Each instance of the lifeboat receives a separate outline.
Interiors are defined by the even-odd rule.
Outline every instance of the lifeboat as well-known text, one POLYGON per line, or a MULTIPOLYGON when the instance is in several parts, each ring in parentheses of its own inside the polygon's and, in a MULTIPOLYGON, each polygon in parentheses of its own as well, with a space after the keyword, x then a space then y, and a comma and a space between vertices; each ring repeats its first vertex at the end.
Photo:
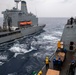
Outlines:
POLYGON ((21 21, 23 22, 19 22, 20 26, 31 25, 32 23, 32 21, 21 21))

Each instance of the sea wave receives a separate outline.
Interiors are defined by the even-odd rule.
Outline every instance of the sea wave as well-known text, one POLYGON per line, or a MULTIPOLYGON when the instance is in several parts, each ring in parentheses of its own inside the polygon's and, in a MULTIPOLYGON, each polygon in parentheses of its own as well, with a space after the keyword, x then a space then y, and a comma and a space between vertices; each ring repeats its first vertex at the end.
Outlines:
POLYGON ((4 62, 0 62, 0 67, 3 63, 4 62))
MULTIPOLYGON (((6 60, 10 60, 6 63, 8 63, 3 69, 2 71, 4 71, 4 74, 2 75, 6 75, 5 71, 7 70, 7 67, 8 69, 9 72, 11 70, 9 69, 14 70, 16 69, 16 67, 11 65, 11 68, 8 67, 10 63, 11 64, 14 63, 15 65, 15 62, 17 66, 18 65, 17 67, 18 69, 17 71, 13 71, 13 73, 10 72, 7 74, 12 75, 31 75, 32 71, 37 71, 37 72, 43 67, 41 67, 43 64, 43 62, 46 56, 47 56, 51 57, 52 55, 56 50, 56 46, 58 44, 56 44, 57 42, 60 38, 62 34, 64 23, 65 25, 66 19, 56 18, 41 18, 43 19, 39 19, 40 24, 41 23, 45 23, 46 25, 47 26, 43 29, 46 31, 37 36, 33 36, 25 39, 25 37, 22 38, 17 41, 16 39, 13 44, 6 44, 2 46, 1 44, 0 49, 2 52, 3 50, 4 55, 8 55, 8 59, 6 60), (23 62, 22 60, 24 60, 24 61, 24 63, 22 64, 21 65, 21 66, 22 67, 18 68, 19 65, 20 66, 20 64, 17 62, 21 62, 22 63, 23 62), (21 59, 23 58, 27 58, 25 59, 21 59), (6 53, 5 51, 6 49, 6 53)), ((0 63, 3 64, 1 61, 0 63)), ((4 57, 3 59, 5 59, 4 57)))
POLYGON ((34 47, 31 46, 31 47, 28 51, 27 46, 26 44, 14 44, 13 47, 12 46, 9 50, 15 53, 14 57, 15 57, 19 54, 22 54, 27 53, 33 50, 35 50, 34 47))
POLYGON ((54 39, 54 41, 57 40, 58 40, 58 38, 52 35, 47 35, 42 38, 45 40, 53 41, 54 39))

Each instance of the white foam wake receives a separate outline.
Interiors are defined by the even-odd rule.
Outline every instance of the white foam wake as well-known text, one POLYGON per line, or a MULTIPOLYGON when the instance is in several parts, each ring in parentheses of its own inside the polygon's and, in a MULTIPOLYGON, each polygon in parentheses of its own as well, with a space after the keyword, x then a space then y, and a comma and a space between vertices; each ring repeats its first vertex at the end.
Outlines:
POLYGON ((7 60, 7 56, 5 55, 0 55, 0 60, 7 60))
POLYGON ((13 47, 12 46, 9 50, 15 53, 14 57, 15 57, 19 54, 22 54, 27 53, 35 49, 32 47, 30 47, 32 48, 28 50, 26 49, 27 45, 25 44, 14 44, 13 47))
POLYGON ((58 40, 58 38, 54 36, 50 35, 46 35, 48 36, 44 36, 43 39, 46 40, 53 41, 54 40, 58 40))
POLYGON ((54 35, 61 36, 62 34, 62 32, 58 31, 54 31, 54 33, 53 31, 54 35))
POLYGON ((4 62, 0 62, 0 67, 3 63, 4 62))

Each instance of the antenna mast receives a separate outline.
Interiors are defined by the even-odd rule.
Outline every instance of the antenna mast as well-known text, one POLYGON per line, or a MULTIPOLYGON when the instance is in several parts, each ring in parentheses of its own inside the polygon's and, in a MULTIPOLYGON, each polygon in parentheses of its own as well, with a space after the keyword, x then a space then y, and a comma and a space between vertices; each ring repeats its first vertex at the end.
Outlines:
POLYGON ((18 10, 18 3, 22 0, 14 0, 16 3, 16 7, 18 10))

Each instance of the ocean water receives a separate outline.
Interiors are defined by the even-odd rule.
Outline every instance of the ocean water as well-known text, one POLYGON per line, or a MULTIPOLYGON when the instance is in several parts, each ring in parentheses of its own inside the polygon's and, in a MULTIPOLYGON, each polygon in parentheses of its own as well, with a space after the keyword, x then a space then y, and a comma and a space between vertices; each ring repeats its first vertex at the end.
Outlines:
MULTIPOLYGON (((63 30, 65 23, 66 25, 67 19, 68 18, 39 18, 39 23, 42 24, 46 24, 46 28, 45 26, 44 31, 41 31, 41 33, 32 35, 27 37, 27 38, 24 37, 18 40, 15 40, 12 42, 1 45, 0 46, 0 75, 34 75, 32 74, 33 72, 34 71, 38 72, 44 65, 44 60, 46 56, 47 56, 51 57, 55 51, 56 49, 57 41, 60 40, 63 30)), ((2 24, 2 19, 0 19, 0 24, 2 24)))

